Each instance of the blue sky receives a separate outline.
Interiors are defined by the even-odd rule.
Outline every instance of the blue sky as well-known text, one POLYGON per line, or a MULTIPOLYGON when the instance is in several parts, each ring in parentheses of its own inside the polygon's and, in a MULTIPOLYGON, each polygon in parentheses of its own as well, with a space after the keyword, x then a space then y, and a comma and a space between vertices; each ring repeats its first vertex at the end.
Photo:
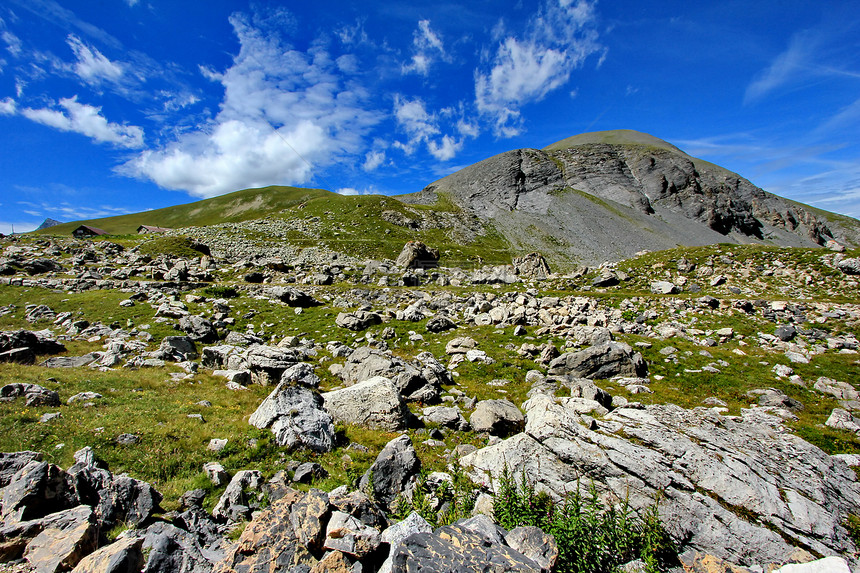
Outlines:
POLYGON ((670 141, 691 154, 732 169, 770 192, 845 214, 860 217, 860 2, 759 1, 715 2, 577 0, 434 2, 267 2, 144 0, 5 0, 0 6, 0 232, 29 230, 48 217, 64 221, 113 215, 178 204, 250 187, 276 184, 318 187, 345 193, 409 194, 462 167, 509 149, 544 146, 578 133, 619 128, 636 129, 670 141))

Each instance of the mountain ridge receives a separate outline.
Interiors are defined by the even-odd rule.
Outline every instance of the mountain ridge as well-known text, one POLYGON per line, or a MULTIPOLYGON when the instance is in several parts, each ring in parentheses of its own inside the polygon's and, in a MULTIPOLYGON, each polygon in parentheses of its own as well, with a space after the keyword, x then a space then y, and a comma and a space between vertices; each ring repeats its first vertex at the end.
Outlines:
POLYGON ((672 145, 647 134, 628 130, 577 135, 541 149, 524 149, 508 151, 482 161, 432 183, 416 194, 398 198, 409 203, 431 204, 442 195, 482 219, 492 221, 500 232, 520 250, 539 250, 553 257, 588 263, 624 259, 642 250, 658 250, 683 245, 695 246, 722 242, 757 243, 799 247, 821 246, 831 239, 856 246, 860 237, 853 219, 817 217, 811 210, 760 189, 741 176, 726 169, 692 157, 672 145))
MULTIPOLYGON (((452 245, 469 243, 488 234, 498 234, 506 247, 494 241, 494 256, 475 258, 496 261, 525 252, 540 251, 558 268, 622 260, 640 251, 731 242, 800 247, 820 246, 833 239, 848 246, 860 245, 860 221, 817 209, 766 192, 734 172, 693 157, 673 145, 651 135, 631 130, 617 130, 580 134, 537 149, 510 150, 467 167, 433 183, 416 193, 396 196, 343 196, 324 190, 274 186, 240 191, 183 205, 127 215, 62 224, 40 233, 68 233, 83 222, 116 234, 132 234, 140 224, 176 228, 272 218, 289 220, 322 214, 321 225, 339 237, 340 246, 349 241, 347 228, 354 228, 356 239, 366 244, 369 237, 386 235, 386 247, 375 255, 396 258, 395 238, 436 239, 452 245), (363 219, 354 219, 361 210, 363 219)), ((347 248, 359 253, 365 248, 357 243, 347 248)))

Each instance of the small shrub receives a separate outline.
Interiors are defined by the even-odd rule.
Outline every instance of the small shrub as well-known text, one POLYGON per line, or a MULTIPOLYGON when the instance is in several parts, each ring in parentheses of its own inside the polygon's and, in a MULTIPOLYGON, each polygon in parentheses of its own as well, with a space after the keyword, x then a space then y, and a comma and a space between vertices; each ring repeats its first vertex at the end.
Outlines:
POLYGON ((204 288, 202 292, 207 296, 214 298, 238 298, 240 295, 239 291, 235 288, 230 286, 215 285, 204 288))
POLYGON ((500 525, 509 530, 518 526, 537 526, 554 536, 559 549, 559 557, 554 571, 566 573, 611 573, 620 565, 638 558, 644 562, 649 573, 667 570, 675 556, 674 544, 660 522, 656 503, 640 513, 633 511, 625 500, 619 504, 608 506, 602 503, 593 484, 585 497, 579 489, 556 504, 544 493, 537 493, 533 484, 523 474, 519 480, 504 467, 494 504, 494 514, 500 525))

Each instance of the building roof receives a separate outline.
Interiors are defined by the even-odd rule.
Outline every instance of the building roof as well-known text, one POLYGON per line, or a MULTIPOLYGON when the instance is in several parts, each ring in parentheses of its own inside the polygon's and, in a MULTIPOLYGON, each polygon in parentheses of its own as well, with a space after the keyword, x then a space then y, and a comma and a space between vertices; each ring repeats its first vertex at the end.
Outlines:
POLYGON ((166 228, 154 226, 146 225, 142 225, 137 228, 137 232, 140 233, 142 229, 149 232, 160 233, 165 232, 171 230, 170 228, 166 228))
POLYGON ((96 235, 107 235, 108 233, 104 230, 87 225, 81 225, 73 231, 73 234, 77 233, 80 230, 84 230, 96 235))

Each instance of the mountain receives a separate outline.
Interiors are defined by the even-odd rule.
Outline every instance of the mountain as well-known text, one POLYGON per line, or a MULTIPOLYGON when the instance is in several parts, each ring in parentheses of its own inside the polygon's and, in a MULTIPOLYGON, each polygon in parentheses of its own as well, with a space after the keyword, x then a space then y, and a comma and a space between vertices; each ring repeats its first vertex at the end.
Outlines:
POLYGON ((51 218, 46 218, 40 226, 35 230, 41 230, 56 226, 62 224, 62 222, 55 220, 51 218))
POLYGON ((443 197, 494 226, 512 245, 514 251, 540 250, 552 260, 591 263, 628 258, 640 250, 659 250, 684 245, 695 246, 718 243, 761 243, 782 246, 808 247, 822 245, 830 238, 852 246, 860 244, 860 221, 815 209, 765 192, 737 174, 687 154, 671 144, 650 135, 630 130, 618 130, 582 134, 555 143, 542 149, 523 149, 506 152, 468 167, 435 182, 418 193, 398 198, 412 204, 431 204, 443 197))
POLYGON ((769 194, 733 172, 688 155, 674 145, 647 134, 625 129, 577 135, 544 148, 509 151, 470 166, 431 184, 418 193, 394 197, 374 196, 344 196, 323 190, 275 186, 241 191, 188 204, 120 216, 61 224, 39 233, 68 234, 82 222, 116 234, 133 234, 140 225, 174 228, 198 227, 192 234, 202 241, 210 240, 200 229, 216 224, 219 242, 245 240, 262 250, 287 245, 299 248, 319 247, 359 258, 395 258, 406 240, 419 240, 440 249, 442 265, 457 266, 509 263, 512 257, 540 250, 556 269, 625 259, 640 251, 724 243, 757 243, 781 246, 812 247, 833 239, 848 246, 860 246, 860 221, 814 208, 769 194))

